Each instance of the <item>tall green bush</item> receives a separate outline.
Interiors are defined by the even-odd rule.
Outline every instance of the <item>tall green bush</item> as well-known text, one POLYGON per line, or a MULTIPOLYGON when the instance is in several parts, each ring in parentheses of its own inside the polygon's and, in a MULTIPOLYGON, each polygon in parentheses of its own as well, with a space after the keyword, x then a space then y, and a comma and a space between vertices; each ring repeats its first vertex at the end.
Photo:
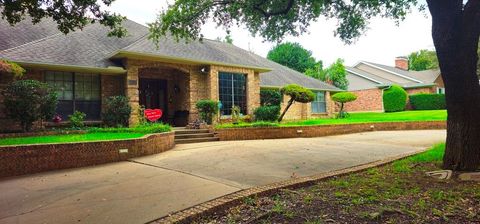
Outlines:
POLYGON ((261 89, 260 94, 261 106, 280 106, 282 102, 283 98, 283 97, 281 93, 278 89, 261 89))
POLYGON ((254 111, 254 115, 255 121, 271 121, 273 122, 278 120, 280 113, 280 106, 261 106, 254 111))
POLYGON ((443 94, 432 94, 421 93, 417 94, 414 94, 409 96, 410 102, 411 105, 414 110, 437 110, 446 109, 446 104, 445 95, 443 94))
POLYGON ((49 120, 54 116, 58 100, 57 95, 53 88, 48 85, 48 84, 40 82, 36 80, 19 80, 8 84, 3 93, 5 109, 7 117, 19 122, 20 122, 23 132, 30 131, 34 122, 41 120, 49 120))
POLYGON ((385 112, 391 112, 404 111, 406 107, 407 99, 407 93, 401 86, 395 85, 393 85, 389 88, 384 90, 383 96, 383 100, 384 108, 385 112))
POLYGON ((219 108, 218 107, 218 102, 213 100, 205 99, 197 101, 196 106, 196 107, 199 112, 200 118, 208 124, 212 124, 213 118, 218 112, 219 108))
MULTIPOLYGON (((128 126, 130 116, 132 109, 126 96, 113 96, 108 98, 105 102, 104 112, 102 114, 102 118, 103 122, 106 126, 113 127, 124 126, 128 126)), ((143 117, 143 114, 139 115, 143 117)))

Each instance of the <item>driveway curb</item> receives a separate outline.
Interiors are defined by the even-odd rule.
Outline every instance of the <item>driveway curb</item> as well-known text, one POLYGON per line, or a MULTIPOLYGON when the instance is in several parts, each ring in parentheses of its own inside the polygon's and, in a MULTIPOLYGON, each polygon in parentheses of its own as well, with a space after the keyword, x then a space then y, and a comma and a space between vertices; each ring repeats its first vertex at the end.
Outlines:
POLYGON ((321 180, 332 177, 344 175, 365 170, 371 168, 388 164, 397 160, 412 156, 425 151, 429 148, 407 153, 365 164, 339 170, 317 174, 312 176, 302 177, 261 186, 253 187, 248 189, 242 190, 202 203, 180 211, 172 213, 156 220, 149 222, 151 224, 176 223, 189 223, 197 219, 202 216, 212 214, 218 211, 238 204, 242 202, 244 198, 255 196, 263 196, 272 195, 280 189, 293 189, 311 185, 321 180))

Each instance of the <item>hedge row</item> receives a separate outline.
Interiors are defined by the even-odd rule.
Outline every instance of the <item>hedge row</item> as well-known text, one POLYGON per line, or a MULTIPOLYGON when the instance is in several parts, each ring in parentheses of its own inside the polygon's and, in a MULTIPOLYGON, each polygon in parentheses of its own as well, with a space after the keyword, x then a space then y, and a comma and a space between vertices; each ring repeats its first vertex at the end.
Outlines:
POLYGON ((414 110, 437 110, 446 109, 446 105, 445 96, 444 94, 433 94, 419 93, 421 94, 417 94, 411 95, 409 96, 410 102, 411 105, 414 110))

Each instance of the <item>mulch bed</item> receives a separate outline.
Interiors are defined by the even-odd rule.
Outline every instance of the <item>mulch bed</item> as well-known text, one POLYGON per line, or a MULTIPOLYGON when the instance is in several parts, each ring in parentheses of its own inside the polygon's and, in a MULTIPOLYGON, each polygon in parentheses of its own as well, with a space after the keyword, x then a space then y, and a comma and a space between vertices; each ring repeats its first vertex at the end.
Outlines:
POLYGON ((437 180, 425 175, 426 171, 438 170, 440 162, 404 163, 400 161, 392 164, 345 176, 330 178, 312 186, 291 190, 281 190, 278 194, 268 197, 246 198, 242 204, 214 214, 208 217, 203 217, 194 223, 336 223, 480 223, 480 184, 473 182, 461 182, 455 179, 447 180, 437 180))

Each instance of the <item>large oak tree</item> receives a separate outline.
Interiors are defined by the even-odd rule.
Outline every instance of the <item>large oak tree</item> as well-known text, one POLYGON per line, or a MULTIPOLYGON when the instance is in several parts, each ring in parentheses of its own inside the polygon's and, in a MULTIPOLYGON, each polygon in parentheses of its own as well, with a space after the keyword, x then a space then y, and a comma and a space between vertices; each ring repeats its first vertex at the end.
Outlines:
POLYGON ((360 36, 367 28, 369 19, 375 16, 388 17, 400 22, 414 8, 423 9, 427 6, 432 18, 432 35, 446 89, 446 96, 448 115, 446 148, 443 167, 447 169, 460 170, 476 170, 480 163, 480 87, 476 73, 477 65, 477 50, 480 31, 480 0, 427 0, 427 5, 417 5, 417 0, 258 0, 244 0, 240 1, 222 0, 177 0, 174 4, 160 14, 157 21, 151 25, 152 36, 154 40, 164 35, 170 34, 177 38, 201 38, 201 27, 210 18, 219 25, 228 29, 234 25, 244 24, 252 34, 259 35, 268 41, 278 41, 288 35, 298 35, 306 31, 310 24, 321 16, 338 19, 338 26, 334 34, 345 42, 350 43, 360 36))

